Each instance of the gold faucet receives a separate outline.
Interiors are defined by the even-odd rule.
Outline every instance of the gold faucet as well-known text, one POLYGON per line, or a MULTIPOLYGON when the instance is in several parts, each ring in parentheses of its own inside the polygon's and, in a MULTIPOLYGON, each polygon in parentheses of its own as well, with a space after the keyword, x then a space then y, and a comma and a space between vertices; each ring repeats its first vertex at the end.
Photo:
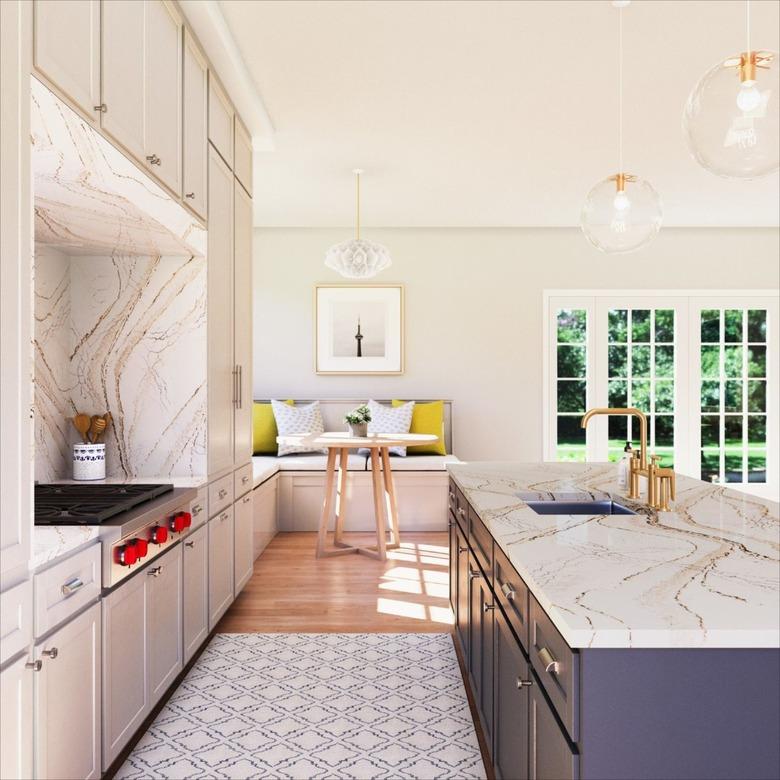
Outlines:
POLYGON ((669 511, 669 501, 676 498, 676 482, 674 469, 658 467, 659 456, 653 455, 648 464, 647 451, 647 417, 642 411, 634 407, 624 408, 594 408, 586 412, 581 421, 581 427, 585 429, 589 420, 596 415, 621 416, 633 415, 639 420, 640 451, 634 453, 630 461, 628 498, 640 499, 639 476, 647 477, 647 504, 653 508, 669 511))

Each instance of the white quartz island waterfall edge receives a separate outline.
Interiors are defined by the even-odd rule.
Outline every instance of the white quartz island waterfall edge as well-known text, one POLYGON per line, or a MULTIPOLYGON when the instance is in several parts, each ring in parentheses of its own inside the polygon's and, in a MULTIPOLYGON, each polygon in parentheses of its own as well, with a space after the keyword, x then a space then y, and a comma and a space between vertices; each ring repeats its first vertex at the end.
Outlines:
POLYGON ((451 476, 571 648, 777 648, 780 644, 780 504, 678 475, 677 498, 670 512, 651 511, 640 501, 625 500, 616 483, 616 464, 478 462, 447 465, 451 476), (516 495, 517 491, 608 493, 641 514, 604 516, 538 515, 516 495))

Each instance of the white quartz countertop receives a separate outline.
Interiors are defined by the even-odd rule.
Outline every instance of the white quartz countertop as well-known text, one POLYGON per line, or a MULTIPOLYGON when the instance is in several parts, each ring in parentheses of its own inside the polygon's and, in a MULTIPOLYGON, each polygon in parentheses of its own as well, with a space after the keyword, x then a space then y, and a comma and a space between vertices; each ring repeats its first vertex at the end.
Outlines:
POLYGON ((616 464, 477 462, 447 465, 450 474, 568 644, 575 648, 739 648, 775 648, 780 646, 780 504, 685 477, 677 476, 677 498, 670 512, 651 511, 640 501, 629 501, 616 483, 616 464), (609 493, 641 515, 539 515, 515 494, 519 491, 539 491, 543 493, 609 493))
MULTIPOLYGON (((71 526, 62 525, 58 526, 33 526, 32 553, 29 563, 29 570, 33 571, 69 554, 98 539, 99 526, 71 526)), ((179 488, 199 488, 208 484, 208 478, 204 476, 194 477, 149 477, 127 478, 108 478, 101 480, 82 481, 70 480, 56 480, 55 484, 81 484, 85 485, 104 484, 171 484, 179 488)))

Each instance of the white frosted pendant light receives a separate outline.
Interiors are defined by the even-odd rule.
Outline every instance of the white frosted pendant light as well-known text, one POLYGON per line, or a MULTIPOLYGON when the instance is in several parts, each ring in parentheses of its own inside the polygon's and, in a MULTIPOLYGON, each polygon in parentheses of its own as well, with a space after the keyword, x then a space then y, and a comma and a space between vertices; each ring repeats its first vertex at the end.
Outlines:
POLYGON ((750 43, 750 2, 746 0, 747 51, 732 56, 718 63, 707 71, 692 91, 686 103, 683 115, 683 130, 692 155, 707 170, 723 177, 749 179, 761 177, 778 170, 780 163, 780 94, 780 70, 777 53, 769 51, 754 51, 750 43))
POLYGON ((356 238, 333 245, 327 250, 325 258, 325 265, 339 273, 344 277, 352 279, 366 279, 374 276, 391 265, 391 260, 388 250, 383 245, 360 238, 360 175, 364 172, 358 168, 353 171, 356 177, 356 238))
POLYGON ((609 254, 630 252, 645 246, 658 234, 662 221, 662 207, 659 195, 648 181, 623 171, 623 43, 622 16, 623 8, 629 4, 623 0, 614 0, 613 4, 618 10, 619 19, 618 110, 618 172, 597 183, 589 192, 583 205, 580 222, 583 231, 590 243, 600 250, 609 254))

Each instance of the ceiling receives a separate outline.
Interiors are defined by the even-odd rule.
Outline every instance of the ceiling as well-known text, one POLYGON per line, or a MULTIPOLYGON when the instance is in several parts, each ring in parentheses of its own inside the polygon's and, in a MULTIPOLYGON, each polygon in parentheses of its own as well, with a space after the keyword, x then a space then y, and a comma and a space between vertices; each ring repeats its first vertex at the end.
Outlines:
MULTIPOLYGON (((592 184, 617 170, 617 12, 607 0, 565 2, 421 1, 272 1, 220 0, 220 8, 275 127, 274 151, 255 151, 255 223, 260 226, 349 226, 354 220, 353 168, 364 168, 362 220, 368 226, 572 226, 578 224, 581 202, 592 184)), ((682 107, 693 84, 715 62, 745 48, 745 4, 740 0, 681 1, 636 0, 624 11, 625 169, 650 180, 663 197, 666 226, 777 226, 780 207, 778 174, 752 182, 722 180, 703 170, 689 156, 680 128, 682 107)), ((778 51, 780 2, 754 0, 751 13, 754 47, 778 51)))

